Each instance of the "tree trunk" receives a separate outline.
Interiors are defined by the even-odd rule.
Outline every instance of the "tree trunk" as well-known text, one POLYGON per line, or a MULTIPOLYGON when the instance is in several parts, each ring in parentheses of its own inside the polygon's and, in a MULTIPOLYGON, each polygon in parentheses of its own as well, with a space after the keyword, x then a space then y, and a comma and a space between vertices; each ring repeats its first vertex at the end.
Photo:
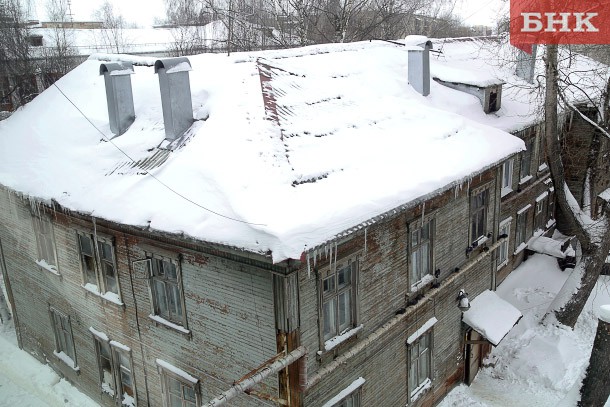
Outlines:
POLYGON ((558 108, 558 90, 557 45, 547 44, 546 49, 546 62, 545 135, 547 146, 548 162, 556 193, 558 208, 565 222, 561 232, 576 236, 582 247, 582 255, 581 262, 583 271, 581 276, 579 288, 572 294, 570 299, 558 310, 552 310, 556 318, 562 324, 573 328, 584 306, 598 279, 605 261, 610 249, 610 233, 607 226, 607 220, 610 214, 607 210, 604 219, 598 220, 596 227, 605 228, 601 234, 591 230, 586 230, 582 223, 578 221, 569 200, 570 195, 565 180, 565 171, 562 160, 559 138, 557 106, 558 108), (592 241, 592 236, 596 236, 595 241, 592 241))
POLYGON ((600 317, 589 363, 580 391, 581 399, 577 405, 578 407, 599 406, 604 406, 610 395, 610 388, 607 377, 610 370, 610 322, 604 320, 600 317))

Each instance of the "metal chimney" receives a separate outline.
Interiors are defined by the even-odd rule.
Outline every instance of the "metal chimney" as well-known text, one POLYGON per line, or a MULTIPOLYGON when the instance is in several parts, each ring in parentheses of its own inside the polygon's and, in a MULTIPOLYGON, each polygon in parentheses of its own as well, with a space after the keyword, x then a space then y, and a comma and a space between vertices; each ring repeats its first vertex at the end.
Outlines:
POLYGON ((193 123, 193 114, 189 75, 188 73, 191 69, 191 65, 187 57, 178 57, 158 60, 155 63, 155 73, 158 74, 161 96, 166 139, 173 141, 181 136, 193 123))
POLYGON ((100 75, 104 75, 106 93, 110 128, 113 133, 117 136, 123 134, 135 120, 135 115, 131 82, 130 75, 134 73, 133 67, 132 63, 115 62, 113 63, 105 63, 100 65, 100 75))
POLYGON ((432 48, 432 41, 426 40, 425 42, 419 45, 421 49, 408 50, 408 81, 415 90, 424 96, 430 95, 430 59, 429 55, 432 48))
POLYGON ((525 80, 529 83, 533 83, 536 56, 537 52, 537 45, 534 44, 532 47, 532 52, 533 53, 529 54, 517 48, 517 56, 516 75, 521 78, 525 80))

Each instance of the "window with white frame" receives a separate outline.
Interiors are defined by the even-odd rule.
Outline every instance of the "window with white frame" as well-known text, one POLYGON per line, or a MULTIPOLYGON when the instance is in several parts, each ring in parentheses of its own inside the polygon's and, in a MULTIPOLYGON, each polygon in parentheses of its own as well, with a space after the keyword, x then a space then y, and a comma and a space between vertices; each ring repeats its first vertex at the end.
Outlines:
POLYGON ((76 368, 77 364, 76 355, 71 324, 70 317, 53 307, 49 307, 49 311, 55 339, 55 355, 72 368, 76 368))
POLYGON ((163 402, 163 407, 197 407, 201 404, 199 392, 199 382, 193 377, 180 370, 165 364, 160 369, 162 382, 163 402))
POLYGON ((362 387, 366 381, 364 378, 360 377, 355 380, 348 386, 321 406, 322 407, 361 407, 361 391, 362 387))
POLYGON ((331 261, 331 265, 321 275, 320 287, 321 297, 321 328, 323 341, 327 341, 332 338, 342 334, 356 326, 356 313, 357 275, 358 263, 356 257, 351 257, 338 261, 331 261))
POLYGON ((57 272, 58 270, 58 266, 55 243, 52 224, 49 218, 45 214, 40 214, 36 216, 33 216, 33 224, 37 243, 38 255, 38 264, 47 269, 57 272))
POLYGON ((149 265, 149 278, 150 290, 152 298, 153 313, 167 321, 180 325, 186 329, 187 324, 182 286, 181 273, 178 260, 171 258, 154 255, 150 258, 149 265))
POLYGON ((103 393, 116 400, 117 404, 135 407, 136 401, 134 379, 133 377, 130 350, 126 347, 113 341, 109 341, 107 337, 98 336, 94 334, 100 379, 100 385, 103 393))
POLYGON ((470 237, 472 243, 483 237, 487 234, 487 216, 489 201, 489 189, 481 189, 476 191, 471 195, 470 204, 471 223, 470 232, 470 237))
POLYGON ((359 387, 358 389, 343 398, 343 399, 332 405, 332 407, 360 407, 361 405, 361 391, 359 387))
POLYGON ((411 232, 410 235, 411 242, 410 243, 410 281, 412 289, 417 288, 417 284, 423 280, 428 275, 432 275, 433 265, 433 245, 434 223, 432 219, 430 220, 414 222, 410 227, 411 232))
POLYGON ((502 170, 502 174, 501 195, 504 196, 508 194, 508 193, 512 192, 512 182, 513 172, 514 160, 510 159, 503 163, 502 170))
POLYGON ((432 331, 429 330, 409 345, 409 373, 408 382, 411 398, 417 398, 420 392, 430 385, 432 378, 432 331))
POLYGON ((519 211, 517 215, 516 228, 516 235, 515 242, 516 250, 522 248, 527 240, 527 220, 528 210, 531 205, 527 205, 529 206, 519 211))
POLYGON ((546 218, 547 214, 546 205, 546 196, 536 201, 534 216, 534 230, 544 230, 546 227, 546 223, 547 219, 546 218))
POLYGON ((77 233, 81 266, 83 274, 84 282, 86 287, 100 293, 113 293, 120 296, 116 264, 113 244, 111 239, 109 239, 80 232, 77 233))
MULTIPOLYGON (((498 268, 500 268, 507 264, 508 262, 509 239, 505 238, 500 245, 498 249, 498 268)), ((510 232, 511 218, 508 218, 500 223, 499 228, 499 236, 506 235, 507 237, 510 236, 510 232)))
POLYGON ((526 150, 522 152, 521 157, 521 167, 520 176, 522 181, 528 180, 532 175, 532 161, 534 154, 535 143, 536 137, 526 141, 526 150))

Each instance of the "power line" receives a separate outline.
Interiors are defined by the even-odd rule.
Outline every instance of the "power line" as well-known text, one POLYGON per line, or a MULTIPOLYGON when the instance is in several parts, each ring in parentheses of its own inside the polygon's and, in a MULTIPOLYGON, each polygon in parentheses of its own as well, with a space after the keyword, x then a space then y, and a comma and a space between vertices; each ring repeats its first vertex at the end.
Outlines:
MULTIPOLYGON (((206 211, 223 218, 237 222, 255 226, 266 226, 266 224, 250 222, 234 218, 220 213, 206 207, 196 202, 180 193, 148 171, 145 173, 171 192, 194 205, 206 211)), ((135 164, 137 162, 132 158, 123 150, 118 146, 101 131, 82 111, 57 85, 56 83, 52 83, 63 96, 87 121, 102 137, 106 141, 110 143, 131 161, 135 164)))

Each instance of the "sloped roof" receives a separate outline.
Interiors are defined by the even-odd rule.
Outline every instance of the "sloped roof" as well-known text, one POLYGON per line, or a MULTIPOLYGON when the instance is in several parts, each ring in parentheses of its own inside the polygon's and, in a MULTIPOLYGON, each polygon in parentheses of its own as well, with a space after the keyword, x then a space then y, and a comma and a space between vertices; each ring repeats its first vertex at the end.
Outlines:
MULTIPOLYGON (((319 245, 348 229, 406 203, 432 195, 461 182, 523 149, 522 141, 501 130, 470 120, 479 118, 480 105, 471 107, 469 96, 432 82, 431 97, 424 97, 412 90, 407 81, 407 48, 381 42, 315 46, 297 49, 225 55, 208 54, 189 57, 193 68, 190 75, 195 123, 182 139, 172 145, 172 151, 163 150, 164 131, 158 80, 150 66, 136 66, 132 78, 136 120, 125 134, 113 139, 109 128, 103 77, 98 76, 100 61, 90 58, 0 125, 0 183, 26 195, 47 201, 52 199, 67 208, 109 220, 169 232, 182 233, 198 239, 264 253, 271 251, 274 261, 299 257, 304 250, 319 245)), ((121 56, 145 64, 151 59, 121 56)))

